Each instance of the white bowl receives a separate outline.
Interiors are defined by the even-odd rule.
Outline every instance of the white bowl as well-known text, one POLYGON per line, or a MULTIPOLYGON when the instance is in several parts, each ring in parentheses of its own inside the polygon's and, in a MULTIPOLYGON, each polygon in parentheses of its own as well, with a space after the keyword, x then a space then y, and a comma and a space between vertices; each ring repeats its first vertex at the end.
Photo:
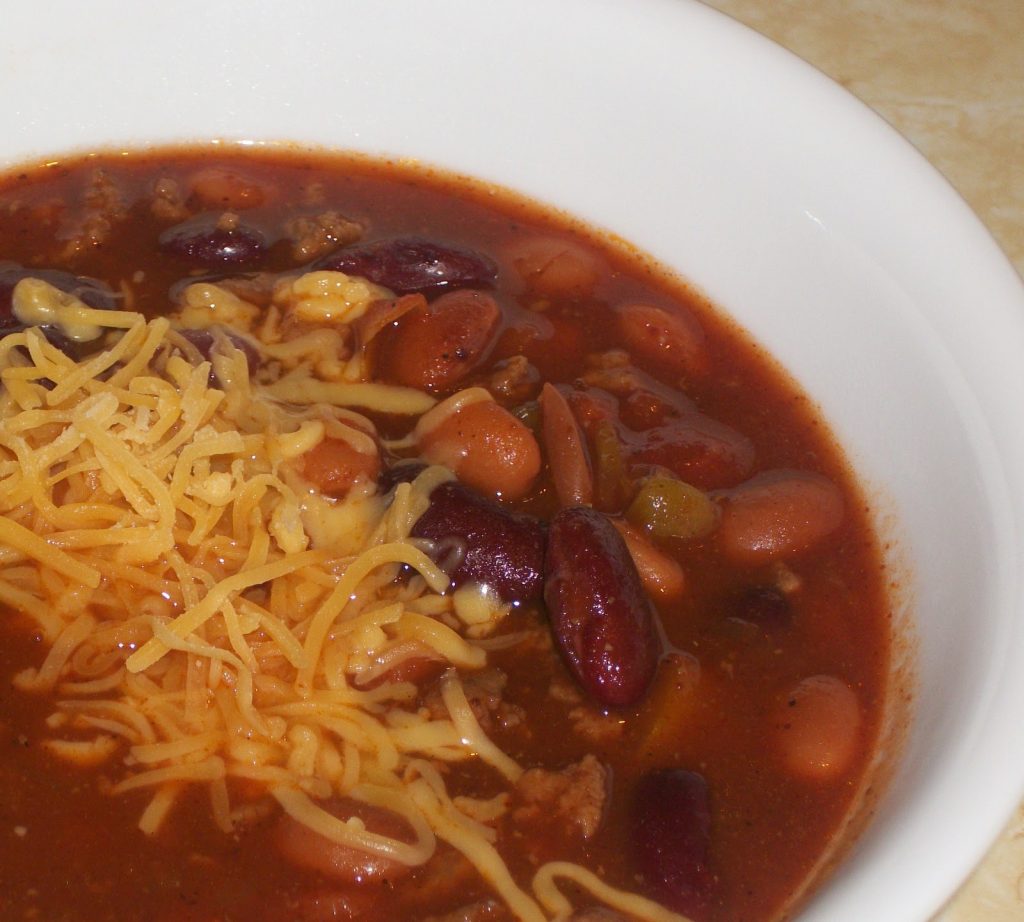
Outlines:
POLYGON ((1016 275, 963 203, 910 146, 850 97, 806 65, 716 13, 687 0, 432 0, 362 0, 249 4, 193 0, 153 5, 103 2, 10 5, 0 34, 0 166, 71 150, 210 138, 291 140, 414 158, 500 183, 610 229, 679 271, 737 318, 786 365, 820 404, 876 500, 882 532, 893 539, 891 563, 915 618, 918 693, 913 728, 878 816, 841 868, 807 906, 802 919, 833 922, 926 920, 981 858, 1024 788, 1024 646, 1020 573, 1024 508, 1024 374, 1024 292, 1016 275))

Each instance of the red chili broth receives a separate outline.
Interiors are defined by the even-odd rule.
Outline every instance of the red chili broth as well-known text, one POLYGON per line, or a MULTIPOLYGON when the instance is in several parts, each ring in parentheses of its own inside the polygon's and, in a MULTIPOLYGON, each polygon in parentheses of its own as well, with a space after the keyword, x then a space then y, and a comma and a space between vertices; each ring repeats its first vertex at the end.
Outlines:
MULTIPOLYGON (((416 235, 489 254, 499 262, 498 296, 508 326, 532 317, 529 294, 506 255, 512 242, 538 235, 568 237, 597 256, 601 270, 592 297, 547 310, 566 330, 532 358, 545 379, 570 383, 585 370, 585 355, 620 348, 611 307, 631 300, 688 310, 698 317, 708 338, 711 373, 686 384, 686 394, 700 411, 748 436, 756 448, 755 472, 780 467, 820 472, 842 488, 846 504, 844 525, 811 551, 786 563, 802 580, 788 628, 767 631, 730 617, 737 593, 775 580, 774 568, 725 564, 712 541, 666 544, 687 574, 684 600, 659 611, 670 646, 700 661, 702 680, 659 715, 658 722, 677 726, 657 749, 643 743, 642 719, 631 710, 608 719, 626 721, 624 736, 602 748, 575 737, 565 704, 550 697, 549 682, 572 687, 573 679, 554 652, 525 656, 513 649, 494 658, 509 677, 506 697, 528 710, 532 738, 495 733, 495 741, 523 764, 559 768, 592 751, 613 770, 614 791, 602 830, 593 841, 557 857, 583 862, 626 890, 637 887, 626 834, 630 786, 648 768, 680 767, 703 773, 711 790, 713 818, 711 859, 717 880, 707 922, 772 919, 816 864, 859 795, 870 766, 883 713, 891 641, 885 575, 867 504, 815 406, 767 356, 697 294, 637 254, 512 194, 400 165, 306 153, 199 149, 72 159, 10 175, 0 182, 0 257, 34 267, 61 268, 132 288, 136 307, 153 316, 168 310, 168 292, 190 272, 179 260, 158 253, 154 241, 169 223, 152 217, 147 204, 156 178, 172 177, 185 187, 196 170, 225 165, 269 190, 265 205, 240 212, 246 220, 272 230, 303 201, 305 212, 331 207, 366 223, 368 238, 416 235), (863 722, 855 765, 835 783, 793 779, 780 767, 772 743, 773 714, 797 681, 817 674, 839 675, 858 695, 863 722), (129 210, 100 244, 69 255, 66 243, 96 209, 87 203, 97 170, 112 181, 129 210)), ((292 917, 304 896, 333 885, 281 861, 270 842, 269 823, 228 837, 214 827, 201 792, 175 809, 167 828, 151 841, 135 828, 148 793, 108 797, 109 765, 91 772, 62 765, 39 748, 51 703, 12 689, 11 676, 42 661, 46 651, 25 618, 7 611, 0 627, 0 918, 57 922, 146 919, 156 922, 277 922, 292 917)), ((448 848, 392 891, 374 892, 373 907, 359 919, 427 918, 489 896, 488 890, 448 848), (446 885, 427 882, 439 872, 455 875, 446 885)), ((521 508, 547 518, 558 508, 545 473, 521 508)), ((452 773, 490 794, 500 789, 491 773, 468 765, 452 773)), ((531 842, 514 841, 506 854, 512 869, 529 878, 531 842)), ((261 271, 282 272, 297 269, 286 246, 272 247, 261 271)), ((542 611, 516 613, 514 626, 544 627, 542 611)), ((505 337, 475 380, 483 380, 510 340, 505 337)), ((395 432, 401 423, 381 419, 381 430, 395 432)))

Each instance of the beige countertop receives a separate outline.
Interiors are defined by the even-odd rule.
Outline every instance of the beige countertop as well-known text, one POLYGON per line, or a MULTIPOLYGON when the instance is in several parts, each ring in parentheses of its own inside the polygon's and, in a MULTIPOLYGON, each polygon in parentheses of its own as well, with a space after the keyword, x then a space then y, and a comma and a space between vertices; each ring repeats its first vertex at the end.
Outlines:
MULTIPOLYGON (((1024 277, 1024 0, 704 0, 709 5, 758 30, 819 68, 877 111, 919 149, 951 182, 991 231, 1020 274, 1024 277)), ((1024 918, 1024 807, 1022 803, 980 867, 934 922, 1021 922, 1024 918)))

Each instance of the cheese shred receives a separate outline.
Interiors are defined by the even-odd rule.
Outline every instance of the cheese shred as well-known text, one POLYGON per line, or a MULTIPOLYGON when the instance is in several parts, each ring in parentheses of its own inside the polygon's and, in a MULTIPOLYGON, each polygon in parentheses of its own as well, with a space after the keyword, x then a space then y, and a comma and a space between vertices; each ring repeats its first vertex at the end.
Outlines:
MULTIPOLYGON (((84 768, 102 765, 112 796, 143 792, 139 829, 156 836, 191 786, 205 788, 212 821, 228 834, 253 811, 281 810, 311 834, 412 867, 427 863, 443 840, 464 854, 517 918, 529 922, 567 918, 572 908, 555 883, 564 878, 599 901, 651 922, 683 919, 643 899, 614 890, 576 864, 550 864, 537 871, 532 894, 516 882, 496 846, 498 822, 508 809, 508 793, 481 799, 449 796, 444 774, 451 763, 477 761, 507 793, 524 769, 489 739, 469 702, 463 678, 487 666, 489 645, 465 629, 477 610, 453 601, 448 576, 409 533, 450 471, 431 467, 383 498, 372 482, 356 478, 339 499, 323 496, 305 478, 302 458, 330 434, 367 457, 378 450, 373 425, 350 407, 386 414, 422 415, 436 401, 417 391, 340 378, 354 369, 344 335, 316 335, 317 351, 274 332, 260 374, 249 376, 246 356, 222 333, 208 359, 181 331, 178 320, 86 308, 46 284, 20 284, 23 311, 73 326, 96 345, 87 357, 75 362, 33 328, 0 339, 0 604, 32 621, 48 645, 42 664, 16 675, 16 688, 55 700, 44 747, 53 757, 84 768), (332 812, 328 802, 341 796, 396 813, 411 830, 407 838, 392 838, 332 812), (402 667, 423 660, 441 662, 443 710, 429 713, 402 667)), ((205 282, 182 311, 205 329, 204 305, 228 303, 228 294, 205 282)), ((309 293, 300 280, 281 293, 275 311, 309 293)), ((260 311, 240 305, 237 316, 254 325, 260 311)), ((257 343, 259 330, 240 330, 257 343)))

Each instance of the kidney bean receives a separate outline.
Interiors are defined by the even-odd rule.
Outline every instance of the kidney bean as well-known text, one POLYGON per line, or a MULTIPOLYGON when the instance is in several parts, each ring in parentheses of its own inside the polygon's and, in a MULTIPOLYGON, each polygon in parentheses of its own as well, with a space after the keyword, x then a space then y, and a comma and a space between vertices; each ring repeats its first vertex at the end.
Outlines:
POLYGON ((448 292, 431 303, 409 311, 376 335, 375 374, 385 381, 436 393, 450 390, 480 365, 493 343, 501 315, 500 308, 491 296, 478 290, 448 292))
POLYGON ((539 600, 541 593, 546 533, 541 522, 530 516, 512 513, 497 503, 479 495, 455 480, 436 486, 430 497, 430 505, 414 526, 411 536, 428 539, 441 547, 456 542, 465 550, 458 567, 449 572, 454 588, 468 582, 484 584, 494 589, 506 603, 527 603, 539 600))
MULTIPOLYGON (((50 344, 74 360, 79 360, 87 353, 89 345, 74 341, 63 335, 57 327, 50 325, 44 325, 39 328, 43 335, 50 344)), ((22 323, 13 317, 0 320, 0 338, 12 334, 21 332, 28 328, 27 324, 22 323)), ((39 383, 51 390, 54 385, 49 379, 40 379, 39 383)))
POLYGON ((714 880, 709 861, 711 830, 711 811, 708 785, 701 774, 681 769, 663 769, 649 772, 639 780, 633 794, 630 831, 633 850, 638 867, 654 897, 672 909, 690 916, 700 916, 707 910, 714 880))
MULTIPOLYGON (((213 328, 181 328, 177 332, 195 346, 205 360, 211 360, 213 347, 216 340, 213 328)), ((225 328, 218 328, 236 348, 240 350, 245 355, 250 375, 256 374, 262 361, 258 350, 250 341, 225 328)), ((215 374, 211 370, 211 378, 215 374)))
POLYGON ((784 765, 795 776, 808 781, 827 781, 837 779, 849 770, 857 754, 862 718, 857 696, 845 682, 832 675, 815 675, 799 682, 773 714, 778 748, 784 765))
POLYGON ((463 405, 420 436, 420 449, 423 458, 432 463, 447 466, 467 485, 482 493, 514 500, 522 498, 533 485, 541 466, 540 450, 535 437, 523 423, 492 400, 483 400, 463 405))
POLYGON ((673 311, 644 303, 630 303, 620 308, 617 317, 617 326, 625 346, 631 354, 671 377, 698 377, 708 373, 709 361, 704 332, 696 318, 680 309, 673 311))
MULTIPOLYGON (((278 821, 275 833, 276 844, 282 856, 296 866, 318 872, 331 879, 351 883, 383 883, 396 880, 407 875, 412 870, 409 866, 379 854, 367 852, 335 843, 284 813, 278 821)), ((412 830, 403 818, 389 810, 346 798, 324 808, 344 820, 357 815, 366 824, 367 831, 406 841, 412 841, 412 830)))
POLYGON ((88 306, 103 310, 117 310, 118 304, 114 292, 102 281, 57 269, 29 268, 10 261, 2 261, 0 265, 0 323, 5 323, 12 315, 12 293, 18 282, 25 278, 36 278, 46 282, 59 290, 72 294, 88 306))
POLYGON ((843 500, 840 491, 830 480, 819 474, 801 471, 776 471, 761 474, 738 486, 721 494, 722 515, 717 534, 720 547, 727 556, 738 563, 754 565, 802 553, 813 548, 841 524, 844 516, 843 500))
POLYGON ((582 433, 565 399, 557 388, 549 383, 545 383, 542 389, 540 400, 542 415, 542 436, 553 483, 560 503, 564 506, 590 505, 593 497, 593 481, 582 433))
POLYGON ((631 462, 656 465, 667 469, 692 486, 705 490, 732 485, 748 474, 753 466, 755 453, 752 443, 739 432, 700 413, 693 412, 626 439, 631 462))
MULTIPOLYGON (((27 277, 40 279, 61 290, 73 295, 90 307, 105 310, 115 310, 119 307, 115 294, 104 282, 88 277, 80 276, 61 270, 28 268, 9 261, 2 261, 0 265, 0 337, 25 330, 30 324, 24 323, 13 315, 12 294, 17 283, 27 277)), ((56 325, 43 324, 39 328, 50 344, 75 360, 80 360, 94 346, 69 339, 56 325)))
POLYGON ((520 241, 510 247, 507 255, 528 290, 537 295, 555 298, 580 298, 589 295, 593 289, 599 273, 599 264, 594 254, 579 244, 565 238, 536 237, 520 241))
POLYGON ((158 242, 162 251, 201 266, 218 265, 242 266, 256 264, 264 257, 267 248, 264 236, 256 229, 241 223, 234 216, 204 213, 173 226, 161 233, 158 242))
POLYGON ((491 288, 497 280, 497 267, 489 257, 470 250, 462 249, 414 237, 375 240, 371 243, 341 248, 316 261, 313 268, 334 270, 366 278, 397 293, 433 293, 461 288, 491 288))
POLYGON ((638 571, 620 534, 604 515, 588 507, 575 507, 560 511, 551 522, 545 564, 544 597, 555 638, 568 665, 580 685, 603 707, 631 706, 643 697, 655 674, 659 653, 653 610, 643 591, 638 571))

